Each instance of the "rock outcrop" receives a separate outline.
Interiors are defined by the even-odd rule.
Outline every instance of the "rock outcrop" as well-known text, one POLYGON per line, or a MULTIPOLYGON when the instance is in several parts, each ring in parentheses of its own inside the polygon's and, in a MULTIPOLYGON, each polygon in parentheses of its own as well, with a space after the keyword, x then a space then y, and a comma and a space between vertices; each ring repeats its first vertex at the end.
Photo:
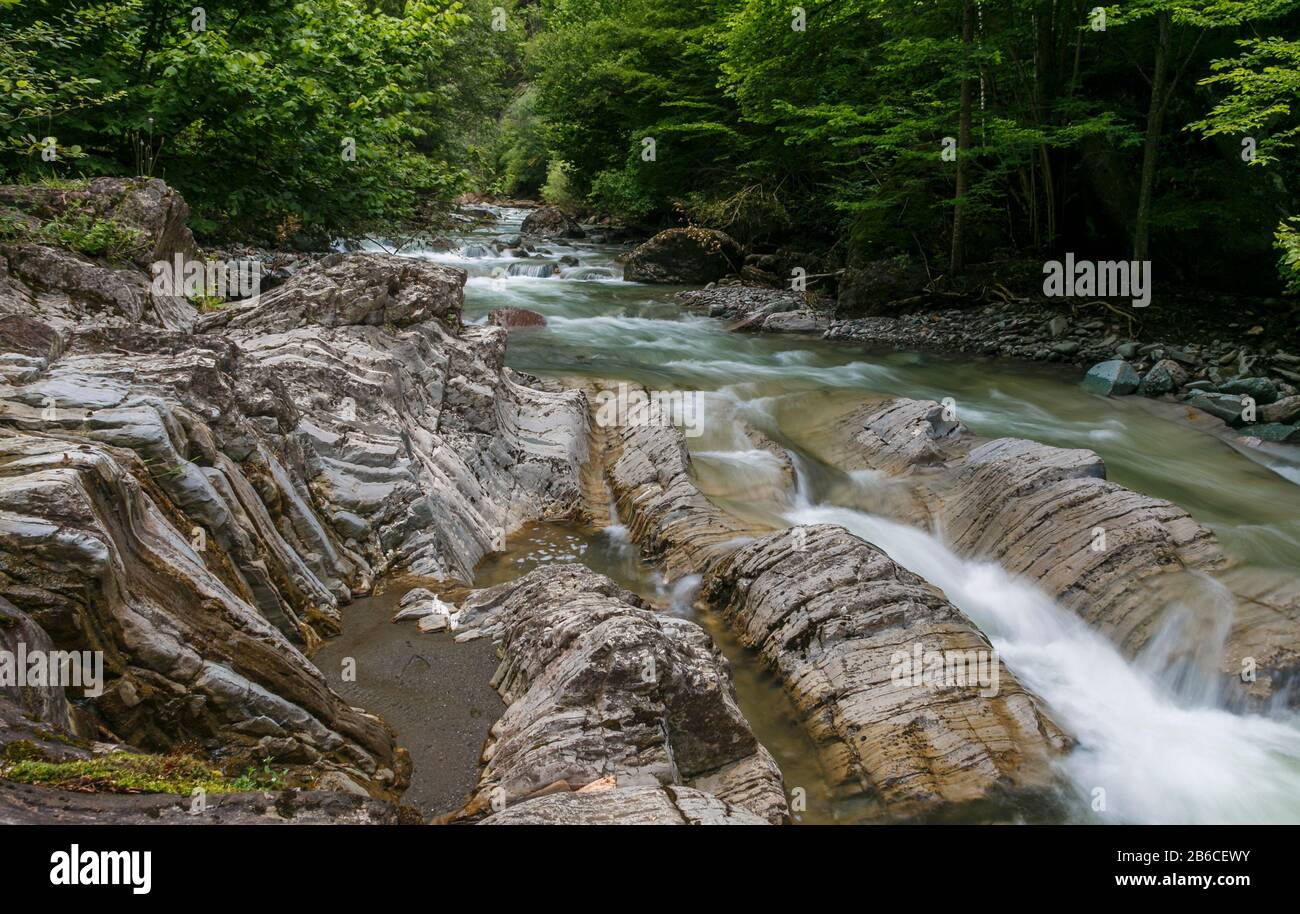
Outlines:
POLYGON ((891 561, 884 553, 837 526, 813 526, 781 531, 745 546, 711 568, 700 595, 725 616, 746 646, 756 650, 786 686, 817 746, 827 775, 848 796, 861 796, 889 818, 933 820, 953 816, 999 819, 1009 808, 1050 802, 1056 783, 1051 764, 1072 742, 1000 661, 980 631, 935 588, 891 561), (944 675, 934 677, 936 661, 944 675))
POLYGON ((1276 693, 1295 693, 1287 687, 1300 672, 1300 579, 1281 572, 1239 566, 1224 553, 1212 532, 1175 504, 1136 493, 1107 480, 1103 460, 1090 450, 1057 448, 1022 439, 979 440, 932 401, 897 400, 883 407, 865 406, 845 422, 844 447, 828 458, 849 469, 868 468, 911 478, 928 513, 897 519, 942 528, 956 551, 965 556, 996 560, 1009 571, 1029 579, 1108 636, 1130 657, 1142 652, 1162 628, 1179 623, 1172 610, 1187 616, 1181 636, 1187 656, 1211 650, 1230 698, 1258 706, 1276 693), (1220 585, 1234 597, 1225 601, 1220 585))
POLYGON ((742 253, 738 244, 726 234, 717 230, 693 227, 667 229, 635 248, 629 256, 624 267, 624 279, 628 281, 665 284, 706 284, 740 270, 743 265, 742 253))
POLYGON ((755 737, 737 705, 727 664, 706 633, 692 622, 645 608, 640 599, 582 565, 542 567, 515 581, 472 593, 461 605, 463 638, 492 635, 503 657, 493 682, 508 706, 491 731, 477 788, 458 819, 493 813, 497 821, 524 821, 531 815, 580 819, 596 814, 585 800, 566 799, 531 805, 530 799, 548 794, 600 791, 599 815, 624 819, 673 817, 673 794, 678 785, 710 796, 691 795, 696 812, 677 811, 678 819, 727 818, 732 806, 771 823, 786 821, 788 810, 777 765, 755 737), (623 789, 650 786, 650 793, 623 789))
MULTIPOLYGON (((339 608, 389 568, 468 582, 474 565, 522 521, 574 512, 587 439, 586 403, 582 393, 534 388, 504 367, 505 330, 460 325, 463 272, 383 254, 331 255, 303 268, 269 294, 180 321, 181 307, 159 304, 141 264, 191 250, 182 201, 160 182, 116 181, 69 194, 66 205, 40 194, 31 219, 53 219, 59 205, 92 208, 134 228, 135 263, 110 262, 35 243, 0 245, 0 420, 0 594, 62 649, 103 651, 106 684, 102 696, 69 695, 84 730, 148 751, 194 741, 231 763, 263 760, 344 777, 379 796, 400 788, 407 762, 382 720, 347 705, 330 690, 305 653, 339 627, 339 608)), ((6 192, 9 206, 27 198, 6 192)))

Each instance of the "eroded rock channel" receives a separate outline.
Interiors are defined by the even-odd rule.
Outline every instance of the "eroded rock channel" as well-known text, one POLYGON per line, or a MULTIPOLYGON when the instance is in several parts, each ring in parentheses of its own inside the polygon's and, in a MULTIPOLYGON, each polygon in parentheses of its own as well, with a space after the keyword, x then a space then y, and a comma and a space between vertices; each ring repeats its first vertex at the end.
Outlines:
POLYGON ((1291 715, 1300 633, 1294 518, 1276 511, 1294 486, 1172 417, 1118 411, 1043 367, 931 365, 920 355, 875 356, 808 337, 737 335, 672 299, 673 290, 620 281, 616 247, 577 240, 566 222, 526 259, 502 240, 527 231, 521 210, 504 210, 450 251, 338 253, 314 260, 256 299, 207 312, 150 288, 148 264, 196 252, 182 200, 159 181, 96 181, 80 192, 34 189, 5 203, 38 220, 75 205, 136 226, 139 242, 129 262, 111 263, 39 244, 0 244, 0 642, 103 653, 103 689, 19 686, 0 690, 0 819, 11 821, 268 821, 753 824, 915 821, 1290 821, 1300 817, 1300 734, 1291 715), (679 423, 647 423, 601 405, 661 392, 678 395, 679 423), (1248 480, 1260 497, 1235 505, 1235 523, 1269 532, 1235 536, 1220 489, 1223 480, 1248 480), (1145 439, 1188 455, 1153 474, 1145 439), (944 679, 950 657, 973 662, 971 681, 944 679), (1258 676, 1233 679, 1248 658, 1258 676), (120 795, 147 780, 146 798, 120 795))

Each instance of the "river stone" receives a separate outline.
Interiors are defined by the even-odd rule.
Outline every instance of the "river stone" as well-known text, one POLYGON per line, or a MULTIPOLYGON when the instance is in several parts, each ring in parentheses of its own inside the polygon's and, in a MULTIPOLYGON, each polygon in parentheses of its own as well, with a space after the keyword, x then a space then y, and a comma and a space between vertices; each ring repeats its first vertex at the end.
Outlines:
POLYGON ((1293 395, 1262 406, 1258 409, 1258 415, 1261 422, 1269 423, 1294 424, 1300 421, 1300 395, 1293 395))
POLYGON ((886 816, 899 819, 938 818, 989 802, 1050 794, 1056 783, 1051 767, 1072 742, 993 654, 991 645, 972 623, 935 588, 891 561, 883 552, 837 526, 820 525, 777 532, 746 546, 714 565, 705 578, 701 594, 724 615, 745 646, 758 651, 785 686, 803 716, 829 776, 847 796, 862 796, 881 806, 886 816), (918 643, 926 653, 979 652, 997 667, 996 688, 938 683, 933 686, 897 678, 899 658, 909 661, 918 643))
POLYGON ((1300 443, 1300 427, 1294 424, 1272 423, 1265 423, 1250 426, 1249 434, 1264 441, 1294 444, 1300 443))
POLYGON ((1208 392, 1199 392, 1188 401, 1189 404, 1220 419, 1234 428, 1239 428, 1247 424, 1243 416, 1244 410, 1242 397, 1229 394, 1208 392))
POLYGON ((554 238, 579 239, 585 237, 585 232, 572 218, 556 207, 550 206, 543 206, 530 213, 522 222, 521 229, 522 234, 554 238))
POLYGON ((761 328, 764 332, 791 333, 822 333, 829 327, 830 321, 829 316, 823 312, 807 309, 769 315, 763 320, 761 328))
POLYGON ((1273 382, 1266 378, 1254 377, 1229 379, 1218 387, 1221 393, 1251 396, 1258 405, 1270 404, 1278 399, 1278 391, 1273 382))
POLYGON ((665 284, 702 285, 719 279, 740 269, 743 261, 740 247, 731 237, 718 230, 692 227, 666 229, 632 250, 624 266, 624 279, 628 281, 665 284))
POLYGON ((479 782, 461 817, 505 809, 543 792, 576 790, 610 777, 617 787, 656 785, 694 787, 776 824, 789 819, 780 773, 770 755, 758 742, 737 705, 727 663, 704 630, 692 622, 645 608, 640 599, 582 565, 549 565, 511 582, 470 594, 462 604, 463 627, 493 635, 503 658, 493 682, 508 707, 490 732, 479 782))
POLYGON ((1206 672, 1218 671, 1227 700, 1258 710, 1277 693, 1290 706, 1300 698, 1285 686, 1300 673, 1300 575, 1280 570, 1242 566, 1226 556, 1213 533, 1177 505, 1128 490, 1105 479, 1105 464, 1090 450, 1057 448, 1022 439, 1006 438, 983 442, 961 426, 930 440, 922 450, 913 445, 918 415, 937 415, 939 403, 901 399, 885 407, 868 403, 844 420, 840 449, 828 456, 846 469, 873 469, 909 480, 924 510, 894 516, 899 520, 943 531, 954 550, 966 558, 996 561, 1007 570, 1037 583, 1046 593, 1111 639, 1128 657, 1137 656, 1178 614, 1166 611, 1176 605, 1201 605, 1205 614, 1225 612, 1208 577, 1221 582, 1236 600, 1223 644, 1204 633, 1178 635, 1196 650, 1212 652, 1205 660, 1206 672), (1243 658, 1252 658, 1257 674, 1253 682, 1241 681, 1243 658))
POLYGON ((543 327, 547 324, 545 317, 539 313, 527 309, 517 308, 504 308, 500 309, 492 309, 488 315, 488 323, 494 326, 499 326, 508 329, 517 329, 543 327))
POLYGON ((1187 373, 1178 362, 1170 359, 1163 359, 1154 364, 1142 380, 1137 390, 1138 394, 1148 397, 1158 397, 1172 392, 1182 387, 1187 379, 1187 373))
POLYGON ((1096 364, 1088 370, 1081 384, 1084 390, 1104 396, 1116 396, 1132 394, 1137 389, 1140 382, 1140 376, 1128 362, 1121 359, 1117 359, 1096 364))

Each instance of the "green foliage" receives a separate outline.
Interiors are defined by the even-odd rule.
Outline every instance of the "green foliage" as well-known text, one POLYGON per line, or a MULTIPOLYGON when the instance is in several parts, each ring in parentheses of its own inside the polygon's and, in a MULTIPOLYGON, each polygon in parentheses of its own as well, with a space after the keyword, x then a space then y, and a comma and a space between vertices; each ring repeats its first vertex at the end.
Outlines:
POLYGON ((1280 253, 1278 263, 1279 271, 1288 292, 1292 294, 1300 294, 1300 216, 1280 223, 1275 234, 1275 246, 1280 253))
POLYGON ((4 146, 11 151, 2 165, 10 175, 30 174, 43 163, 27 138, 55 135, 62 151, 78 145, 87 155, 77 166, 87 173, 154 173, 178 187, 193 207, 195 227, 208 233, 270 235, 290 217, 308 238, 360 233, 409 218, 424 197, 448 198, 464 184, 473 130, 505 102, 499 76, 512 49, 509 38, 489 28, 492 5, 483 0, 450 3, 419 0, 377 5, 359 0, 243 0, 206 7, 206 22, 196 23, 193 4, 176 0, 111 0, 93 5, 52 0, 37 7, 17 6, 6 13, 18 26, 0 45, 7 71, 22 74, 23 94, 0 109, 4 146))
POLYGON ((0 238, 46 244, 68 248, 91 257, 103 257, 112 260, 123 260, 136 250, 141 242, 142 234, 139 230, 122 224, 110 218, 100 218, 91 214, 67 212, 33 227, 21 218, 0 218, 0 238))
POLYGON ((182 755, 150 755, 116 752, 91 758, 53 762, 31 757, 6 758, 0 765, 0 776, 16 782, 64 788, 86 792, 190 794, 196 787, 212 793, 251 789, 240 781, 227 779, 218 771, 210 769, 197 759, 182 755))
POLYGON ((542 198, 548 203, 566 210, 573 210, 578 208, 582 205, 583 199, 574 188, 569 167, 565 163, 552 160, 548 168, 546 181, 541 190, 542 198))

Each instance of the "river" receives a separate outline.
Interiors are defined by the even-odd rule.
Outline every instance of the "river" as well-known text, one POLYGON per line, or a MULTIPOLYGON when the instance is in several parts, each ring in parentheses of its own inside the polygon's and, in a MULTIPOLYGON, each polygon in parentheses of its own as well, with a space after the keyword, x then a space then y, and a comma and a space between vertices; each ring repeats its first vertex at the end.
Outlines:
MULTIPOLYGON (((875 352, 813 338, 728 333, 719 321, 683 310, 674 299, 675 288, 622 282, 615 246, 543 243, 549 254, 526 261, 495 255, 489 242, 517 235, 526 210, 501 209, 498 222, 467 233, 456 252, 403 251, 466 269, 465 320, 482 322, 491 308, 523 307, 545 315, 547 327, 512 334, 507 364, 535 375, 624 379, 650 388, 702 391, 705 410, 701 436, 688 438, 698 483, 712 499, 733 512, 773 524, 836 523, 852 530, 937 586, 985 632, 1008 665, 1079 741, 1062 766, 1070 791, 1053 817, 1064 821, 1165 823, 1300 822, 1300 722, 1292 715, 1245 715, 1220 708, 1215 690, 1169 672, 1149 657, 1128 661, 1106 640, 1036 589, 994 565, 957 558, 938 536, 873 515, 870 507, 889 483, 866 473, 844 474, 815 458, 822 438, 837 416, 869 396, 952 397, 960 419, 980 436, 1021 436, 1060 446, 1092 448, 1106 460, 1109 478, 1139 491, 1175 502, 1215 530, 1229 552, 1255 565, 1300 569, 1300 495, 1291 466, 1272 467, 1237 448, 1176 405, 1131 398, 1106 400, 1080 390, 1077 371, 1056 366, 906 352, 875 352), (783 482, 781 464, 739 432, 738 420, 761 430, 788 450, 799 473, 793 490, 783 482), (527 274, 566 255, 582 262, 548 278, 527 274)), ((802 787, 809 797, 800 822, 873 822, 874 810, 833 797, 788 699, 751 653, 739 646, 720 621, 695 605, 689 579, 666 585, 658 571, 643 564, 619 527, 590 531, 571 525, 532 525, 509 539, 508 550, 483 562, 475 584, 494 584, 551 561, 581 561, 638 591, 664 610, 691 617, 708 629, 731 662, 741 708, 781 766, 788 788, 802 787)), ((411 628, 362 626, 356 606, 345 611, 344 642, 378 638, 409 642, 411 628)), ((1034 810, 1004 809, 1002 821, 1034 821, 1034 810)), ((414 751, 413 794, 420 797, 421 753, 414 751)), ((1226 622, 1233 610, 1230 594, 1215 609, 1226 622)), ((382 702, 368 709, 387 715, 382 702)))

